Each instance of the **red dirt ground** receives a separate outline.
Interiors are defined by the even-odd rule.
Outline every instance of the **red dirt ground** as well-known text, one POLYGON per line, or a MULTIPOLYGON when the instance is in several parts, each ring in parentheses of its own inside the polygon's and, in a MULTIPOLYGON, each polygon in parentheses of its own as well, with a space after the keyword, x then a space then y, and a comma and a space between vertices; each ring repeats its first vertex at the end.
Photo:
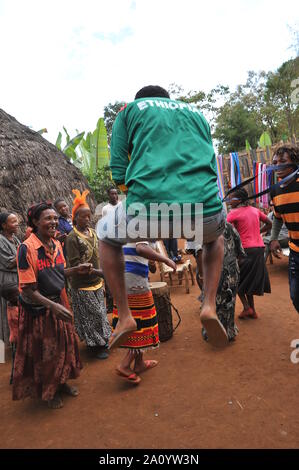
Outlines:
MULTIPOLYGON (((269 266, 273 293, 257 299, 258 320, 237 320, 240 332, 236 342, 223 350, 214 350, 202 340, 200 332, 198 292, 197 287, 193 286, 190 295, 186 295, 183 287, 172 288, 171 297, 182 317, 182 322, 171 340, 161 344, 160 350, 148 353, 147 357, 160 360, 159 366, 143 375, 141 384, 135 388, 123 382, 113 372, 122 352, 115 350, 107 361, 99 361, 89 357, 83 344, 81 349, 84 366, 81 376, 76 382, 80 389, 80 395, 76 398, 67 397, 62 410, 49 410, 44 404, 28 399, 22 402, 12 402, 9 383, 10 361, 0 365, 0 378, 1 448, 165 448, 299 448, 299 393, 299 364, 293 364, 290 359, 291 349, 290 344, 293 339, 299 338, 299 319, 289 297, 287 274, 287 257, 269 266)), ((242 309, 238 301, 237 314, 242 309)))

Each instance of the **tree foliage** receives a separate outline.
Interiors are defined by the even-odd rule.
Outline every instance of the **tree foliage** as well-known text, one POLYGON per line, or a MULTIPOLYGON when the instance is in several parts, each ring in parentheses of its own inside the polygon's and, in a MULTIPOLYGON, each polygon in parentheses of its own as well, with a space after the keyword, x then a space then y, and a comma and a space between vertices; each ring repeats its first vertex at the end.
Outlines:
POLYGON ((101 203, 107 201, 107 191, 110 187, 114 186, 111 175, 110 166, 104 166, 97 171, 93 179, 89 180, 89 184, 94 193, 97 203, 101 203))
POLYGON ((294 88, 299 86, 299 56, 295 59, 289 60, 281 65, 276 72, 271 72, 268 74, 268 78, 265 89, 265 95, 266 101, 270 102, 277 111, 279 120, 280 132, 287 132, 289 137, 291 138, 298 133, 299 127, 299 114, 298 101, 293 99, 294 95, 294 88), (293 82, 297 82, 294 87, 293 82))
POLYGON ((104 120, 105 126, 107 131, 108 143, 110 146, 112 132, 112 128, 117 115, 121 108, 124 106, 125 102, 121 101, 117 101, 113 103, 110 103, 104 107, 104 120))
MULTIPOLYGON (((186 102, 195 104, 207 119, 210 124, 214 140, 219 152, 226 153, 233 151, 239 151, 249 147, 256 148, 263 133, 267 132, 270 138, 266 142, 276 142, 294 139, 299 130, 299 56, 282 64, 276 71, 267 73, 263 71, 257 72, 249 70, 246 82, 237 86, 234 92, 222 83, 207 93, 201 90, 193 91, 186 91, 179 85, 172 83, 169 87, 170 97, 186 102)), ((298 32, 295 45, 298 52, 298 32)))

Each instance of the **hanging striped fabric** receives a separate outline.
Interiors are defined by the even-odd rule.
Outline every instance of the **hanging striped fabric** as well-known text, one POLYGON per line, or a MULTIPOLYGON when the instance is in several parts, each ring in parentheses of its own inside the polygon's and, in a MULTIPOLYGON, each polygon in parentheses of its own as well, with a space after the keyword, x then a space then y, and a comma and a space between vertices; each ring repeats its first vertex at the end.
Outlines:
MULTIPOLYGON (((272 170, 267 171, 267 165, 259 162, 253 161, 253 175, 257 177, 254 182, 254 194, 258 194, 258 193, 263 191, 270 187, 273 182, 272 170)), ((266 194, 259 197, 257 201, 255 198, 255 203, 261 204, 261 207, 266 208, 269 206, 268 199, 268 195, 266 194)))
POLYGON ((237 152, 235 152, 234 155, 235 165, 237 177, 237 184, 240 184, 242 181, 241 177, 241 173, 239 161, 239 157, 237 152))
POLYGON ((230 183, 232 188, 234 188, 236 186, 235 169, 235 165, 234 154, 232 153, 230 153, 230 183))
POLYGON ((231 172, 230 176, 231 186, 232 188, 241 183, 241 174, 239 160, 238 154, 237 152, 234 152, 230 153, 230 162, 231 172))
MULTIPOLYGON (((264 172, 262 175, 262 190, 266 190, 268 187, 267 175, 266 168, 267 170, 267 165, 265 164, 263 164, 262 169, 264 172)), ((266 194, 264 194, 261 199, 262 199, 262 204, 263 208, 267 208, 269 207, 268 200, 268 195, 266 194)))
POLYGON ((217 168, 217 180, 219 191, 219 193, 221 200, 224 198, 225 192, 223 176, 223 157, 222 155, 218 155, 216 158, 217 168))
MULTIPOLYGON (((261 191, 262 191, 262 164, 260 163, 256 164, 258 165, 258 192, 261 191)), ((261 197, 259 197, 258 203, 261 204, 261 197)))

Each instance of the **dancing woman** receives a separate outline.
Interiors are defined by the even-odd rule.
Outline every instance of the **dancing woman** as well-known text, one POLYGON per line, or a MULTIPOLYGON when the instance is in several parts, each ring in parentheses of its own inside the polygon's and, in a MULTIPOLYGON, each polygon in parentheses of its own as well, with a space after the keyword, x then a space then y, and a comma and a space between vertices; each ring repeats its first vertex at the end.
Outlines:
POLYGON ((243 319, 248 317, 256 319, 258 315, 255 309, 254 296, 261 296, 265 293, 270 293, 271 289, 269 277, 264 258, 264 243, 261 234, 266 232, 271 229, 272 223, 270 219, 258 209, 249 205, 248 200, 248 194, 246 190, 242 188, 232 193, 228 202, 232 208, 231 212, 227 216, 227 221, 233 225, 239 233, 243 247, 248 258, 240 265, 240 281, 238 294, 243 305, 243 309, 238 318, 243 319), (264 226, 260 228, 260 222, 264 222, 264 226))

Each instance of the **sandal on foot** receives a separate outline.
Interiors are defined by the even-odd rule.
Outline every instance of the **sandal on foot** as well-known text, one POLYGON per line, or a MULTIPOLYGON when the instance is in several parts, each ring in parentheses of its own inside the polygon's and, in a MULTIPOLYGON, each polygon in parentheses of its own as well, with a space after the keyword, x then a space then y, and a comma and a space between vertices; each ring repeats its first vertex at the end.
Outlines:
POLYGON ((208 341, 212 346, 217 347, 223 347, 227 345, 228 343, 228 337, 225 329, 221 323, 218 318, 211 317, 211 318, 200 319, 202 324, 206 331, 208 337, 208 341))
POLYGON ((146 368, 140 371, 135 371, 137 375, 138 374, 144 372, 153 368, 157 366, 159 361, 155 360, 148 360, 144 361, 146 367, 144 367, 146 368))
POLYGON ((247 308, 249 309, 244 309, 238 316, 239 319, 244 319, 248 318, 248 317, 253 315, 253 309, 251 308, 247 308))
POLYGON ((126 380, 128 382, 136 385, 140 383, 141 382, 141 378, 134 372, 132 374, 128 375, 124 374, 124 373, 117 369, 116 368, 116 373, 122 378, 126 380))
POLYGON ((257 319, 258 317, 258 315, 255 310, 251 309, 253 311, 247 314, 247 318, 257 319))

